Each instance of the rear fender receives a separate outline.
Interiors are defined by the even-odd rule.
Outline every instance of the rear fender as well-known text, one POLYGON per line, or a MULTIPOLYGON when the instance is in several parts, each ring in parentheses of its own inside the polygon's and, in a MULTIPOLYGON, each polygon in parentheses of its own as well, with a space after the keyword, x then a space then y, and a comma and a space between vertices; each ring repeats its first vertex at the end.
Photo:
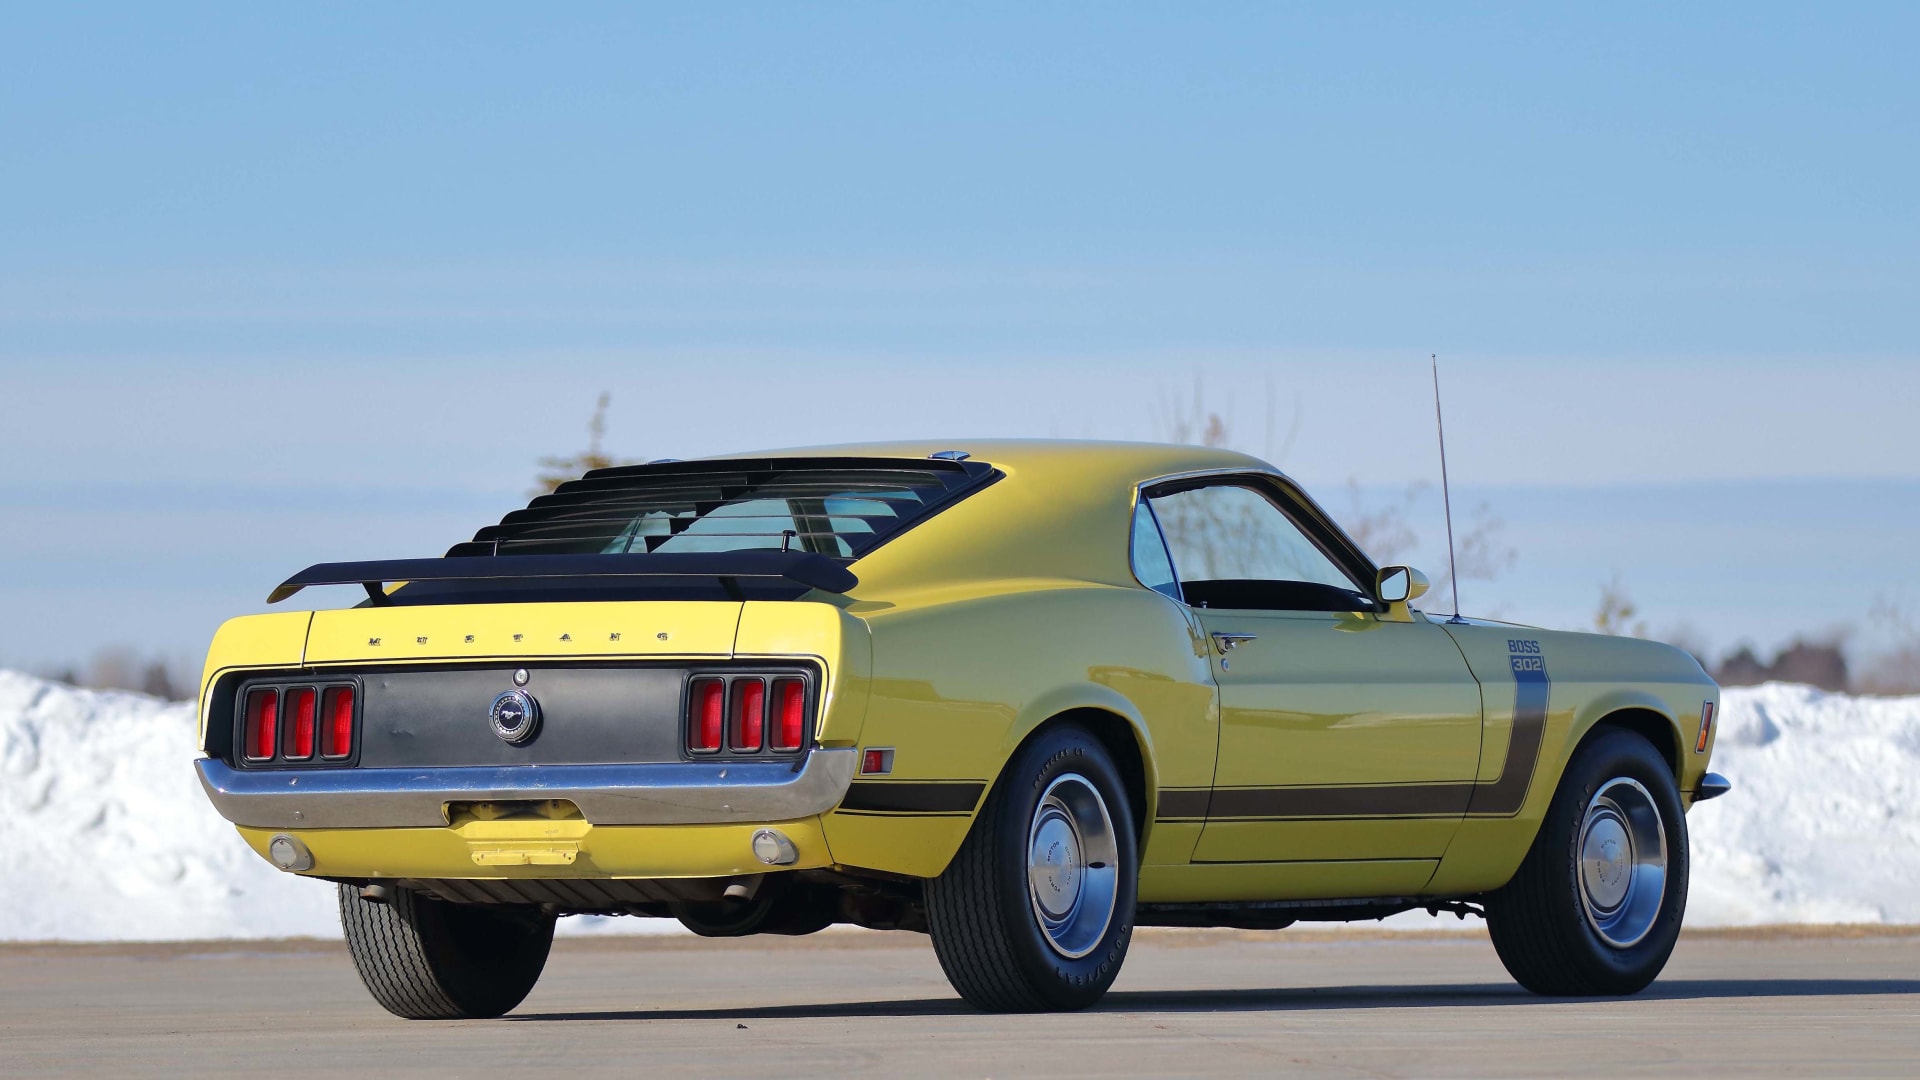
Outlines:
MULTIPOLYGON (((1134 703, 1110 687, 1094 684, 1077 684, 1057 688, 1028 703, 1009 730, 998 754, 1002 762, 1009 761, 1017 750, 1041 728, 1057 720, 1070 720, 1070 714, 1087 711, 1107 714, 1123 722, 1131 734, 1142 768, 1145 806, 1133 807, 1138 820, 1151 824, 1159 787, 1152 733, 1134 703)), ((991 796, 997 776, 990 780, 986 797, 991 796)), ((1144 827, 1140 834, 1141 847, 1145 846, 1146 836, 1144 827)))

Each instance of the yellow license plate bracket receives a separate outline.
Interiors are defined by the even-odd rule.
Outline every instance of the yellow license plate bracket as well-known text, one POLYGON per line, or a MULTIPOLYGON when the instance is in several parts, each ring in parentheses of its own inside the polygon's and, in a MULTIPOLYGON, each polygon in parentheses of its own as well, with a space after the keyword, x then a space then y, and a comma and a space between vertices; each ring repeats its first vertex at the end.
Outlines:
POLYGON ((470 845, 470 857, 476 865, 487 867, 518 866, 571 866, 579 855, 578 844, 511 845, 470 845))

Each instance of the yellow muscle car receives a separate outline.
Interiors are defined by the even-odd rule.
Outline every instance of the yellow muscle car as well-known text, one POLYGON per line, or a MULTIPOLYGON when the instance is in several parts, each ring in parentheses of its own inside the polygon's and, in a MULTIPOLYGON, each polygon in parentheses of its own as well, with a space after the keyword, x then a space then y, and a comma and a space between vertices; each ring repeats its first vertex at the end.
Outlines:
POLYGON ((1371 919, 1411 909, 1483 914, 1507 970, 1540 994, 1631 994, 1657 976, 1677 939, 1688 889, 1687 807, 1729 786, 1707 770, 1719 690, 1685 652, 1648 642, 1429 615, 1415 606, 1428 583, 1410 567, 1378 567, 1298 486, 1267 464, 1237 453, 1178 445, 986 441, 810 449, 596 470, 513 512, 439 558, 315 565, 281 584, 271 601, 317 586, 360 586, 354 606, 235 618, 217 632, 200 689, 203 788, 253 849, 283 871, 336 883, 347 944, 368 990, 389 1011, 410 1018, 496 1017, 520 1003, 539 977, 560 915, 673 917, 700 935, 807 934, 836 923, 925 932, 956 991, 984 1010, 1074 1009, 1097 1001, 1117 976, 1136 925, 1280 928, 1297 921, 1371 919))

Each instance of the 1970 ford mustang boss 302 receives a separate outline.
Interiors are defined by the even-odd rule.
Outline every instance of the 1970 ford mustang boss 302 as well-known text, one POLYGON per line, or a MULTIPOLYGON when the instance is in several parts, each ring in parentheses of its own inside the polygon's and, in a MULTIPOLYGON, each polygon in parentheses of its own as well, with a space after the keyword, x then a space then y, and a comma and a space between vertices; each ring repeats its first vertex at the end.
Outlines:
POLYGON ((436 558, 314 565, 278 586, 272 602, 314 586, 361 586, 355 606, 234 618, 215 637, 200 693, 203 788, 252 848, 282 870, 336 883, 346 940, 367 989, 391 1012, 413 1018, 495 1017, 518 1005, 539 977, 561 914, 671 916, 700 935, 807 934, 837 923, 925 932, 956 991, 984 1010, 1073 1009, 1096 1002, 1117 976, 1136 925, 1280 928, 1296 921, 1370 919, 1413 909, 1484 913, 1498 955, 1519 983, 1542 994, 1631 994, 1661 971, 1680 928, 1688 887, 1687 808, 1728 788, 1707 770, 1719 690, 1686 652, 1642 641, 1430 616, 1416 606, 1427 580, 1409 567, 1378 567, 1301 488, 1260 460, 1215 449, 1129 444, 985 442, 844 447, 601 469, 559 487, 436 558))

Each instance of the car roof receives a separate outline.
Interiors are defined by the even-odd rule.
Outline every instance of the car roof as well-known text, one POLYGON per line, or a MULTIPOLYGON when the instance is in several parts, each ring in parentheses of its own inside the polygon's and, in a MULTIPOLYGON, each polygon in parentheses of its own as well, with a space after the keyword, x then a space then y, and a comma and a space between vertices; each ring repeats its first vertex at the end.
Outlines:
POLYGON ((813 446, 715 455, 715 460, 802 457, 900 459, 922 459, 952 451, 963 452, 971 461, 989 463, 1018 484, 1035 483, 1045 486, 1061 483, 1124 481, 1130 485, 1163 476, 1220 469, 1279 472, 1257 457, 1235 451, 1201 446, 1139 442, 1053 439, 946 438, 813 446))

